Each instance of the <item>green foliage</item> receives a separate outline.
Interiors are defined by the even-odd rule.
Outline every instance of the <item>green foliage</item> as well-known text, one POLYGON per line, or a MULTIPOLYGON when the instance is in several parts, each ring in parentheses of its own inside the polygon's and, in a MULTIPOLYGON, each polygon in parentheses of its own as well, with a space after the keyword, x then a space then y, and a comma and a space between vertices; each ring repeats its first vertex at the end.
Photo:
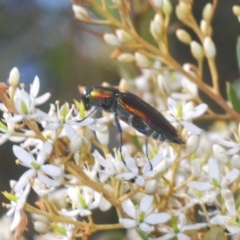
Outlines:
POLYGON ((227 87, 227 95, 228 99, 231 103, 233 108, 238 112, 240 112, 240 100, 237 95, 237 93, 235 89, 232 85, 232 84, 228 82, 226 83, 227 87))

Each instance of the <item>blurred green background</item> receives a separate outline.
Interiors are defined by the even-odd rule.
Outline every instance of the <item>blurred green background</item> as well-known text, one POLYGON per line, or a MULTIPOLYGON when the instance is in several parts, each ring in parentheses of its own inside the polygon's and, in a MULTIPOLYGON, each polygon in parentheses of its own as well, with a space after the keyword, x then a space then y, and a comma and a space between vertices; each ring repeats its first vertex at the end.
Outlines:
MULTIPOLYGON (((122 74, 126 72, 123 65, 114 61, 109 57, 113 49, 105 44, 102 39, 102 33, 112 31, 107 27, 98 27, 81 23, 74 18, 70 1, 66 0, 0 0, 0 55, 1 59, 0 74, 1 81, 6 82, 11 69, 16 66, 21 74, 21 82, 25 83, 27 90, 37 74, 41 81, 41 89, 40 94, 49 91, 53 95, 48 103, 58 100, 63 104, 66 100, 71 104, 73 99, 80 99, 77 88, 77 84, 86 85, 95 85, 100 84, 104 81, 114 85, 118 84, 122 74)), ((213 39, 217 46, 217 61, 221 83, 221 88, 224 95, 226 81, 234 82, 239 76, 236 59, 236 43, 240 30, 240 24, 232 13, 232 5, 240 3, 236 0, 219 0, 218 8, 213 23, 213 39)), ((24 169, 20 167, 16 167, 14 162, 15 158, 11 151, 12 143, 6 143, 0 147, 0 191, 9 190, 9 179, 17 180, 24 169)), ((171 52, 180 63, 191 62, 195 63, 190 54, 189 47, 177 41, 175 34, 176 28, 185 28, 174 16, 169 30, 171 52)), ((132 3, 137 2, 136 8, 132 15, 136 27, 143 37, 152 41, 152 36, 149 37, 149 22, 155 13, 148 6, 143 14, 138 10, 148 1, 140 0, 132 0, 132 3)), ((200 23, 203 6, 209 1, 201 0, 195 0, 193 12, 200 23)), ((43 109, 48 110, 50 104, 45 104, 43 109)), ((209 77, 208 70, 205 74, 207 82, 209 77)), ((0 194, 0 203, 5 200, 0 194)), ((7 212, 2 207, 1 213, 7 212)), ((178 1, 172 1, 174 5, 178 1)))

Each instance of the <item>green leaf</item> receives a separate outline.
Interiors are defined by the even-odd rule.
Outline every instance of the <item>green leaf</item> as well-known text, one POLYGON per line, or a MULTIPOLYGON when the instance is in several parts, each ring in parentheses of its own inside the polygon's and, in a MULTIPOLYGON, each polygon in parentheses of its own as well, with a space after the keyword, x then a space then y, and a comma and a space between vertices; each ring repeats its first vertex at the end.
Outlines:
POLYGON ((221 227, 217 226, 218 227, 213 227, 208 231, 207 232, 204 237, 203 240, 227 240, 228 238, 221 227))
POLYGON ((236 50, 237 54, 236 52, 237 58, 237 62, 239 71, 240 73, 240 37, 238 37, 237 42, 236 50))
POLYGON ((231 102, 233 109, 240 113, 240 100, 237 95, 235 88, 230 84, 232 83, 227 82, 227 96, 229 101, 231 102))

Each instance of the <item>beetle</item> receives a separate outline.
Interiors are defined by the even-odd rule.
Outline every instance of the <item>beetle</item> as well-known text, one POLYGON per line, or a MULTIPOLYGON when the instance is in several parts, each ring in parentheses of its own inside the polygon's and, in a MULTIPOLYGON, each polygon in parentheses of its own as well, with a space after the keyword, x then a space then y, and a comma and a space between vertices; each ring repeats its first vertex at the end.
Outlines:
MULTIPOLYGON (((121 145, 122 147, 122 130, 118 118, 131 126, 141 133, 148 137, 161 141, 166 141, 171 142, 177 144, 183 144, 184 142, 178 135, 176 129, 168 122, 164 116, 153 107, 149 104, 137 96, 129 92, 122 92, 117 89, 113 87, 93 86, 89 86, 82 89, 82 101, 86 110, 92 109, 90 108, 95 107, 91 113, 87 117, 95 111, 100 108, 107 112, 113 113, 115 117, 115 123, 118 130, 120 134, 120 151, 121 157, 123 161, 122 152, 121 145)), ((148 152, 146 153, 147 157, 148 157, 148 152)))

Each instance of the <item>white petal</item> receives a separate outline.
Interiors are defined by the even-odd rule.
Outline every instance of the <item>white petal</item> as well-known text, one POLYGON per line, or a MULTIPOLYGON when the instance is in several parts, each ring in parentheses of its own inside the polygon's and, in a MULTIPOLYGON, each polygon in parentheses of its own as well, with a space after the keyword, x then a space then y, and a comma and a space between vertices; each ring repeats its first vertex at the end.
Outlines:
POLYGON ((227 147, 232 147, 230 148, 235 147, 239 147, 240 149, 240 145, 237 143, 230 141, 232 140, 227 141, 229 140, 218 139, 217 141, 218 143, 227 147))
POLYGON ((1 134, 0 137, 0 145, 1 145, 6 142, 9 138, 9 134, 8 133, 6 134, 1 134))
POLYGON ((32 85, 30 89, 30 95, 34 97, 36 97, 38 95, 40 86, 40 82, 38 76, 35 76, 34 80, 33 81, 32 85))
POLYGON ((58 211, 59 214, 63 216, 72 217, 77 217, 80 213, 80 209, 72 210, 70 210, 72 211, 63 209, 60 211, 58 211))
POLYGON ((177 106, 177 102, 171 98, 168 98, 168 103, 169 107, 174 108, 178 107, 177 106))
POLYGON ((118 174, 117 173, 116 178, 119 179, 127 181, 131 179, 136 177, 136 174, 135 174, 131 172, 127 172, 125 173, 118 174))
POLYGON ((71 128, 71 126, 66 124, 64 127, 65 131, 66 131, 66 135, 71 139, 71 138, 75 138, 79 135, 77 135, 75 130, 74 130, 72 126, 71 128))
POLYGON ((134 159, 129 156, 126 156, 125 159, 126 165, 130 171, 136 174, 138 174, 138 167, 137 167, 134 159))
POLYGON ((124 211, 124 212, 128 214, 128 216, 132 217, 134 220, 136 217, 136 209, 134 205, 131 200, 127 199, 129 200, 123 201, 121 205, 124 211))
POLYGON ((192 123, 187 121, 181 121, 181 124, 185 127, 183 128, 187 129, 190 133, 198 135, 202 132, 202 129, 201 129, 192 123))
POLYGON ((235 212, 236 212, 235 201, 233 195, 233 194, 230 190, 226 189, 221 189, 221 194, 224 199, 224 202, 228 212, 231 215, 229 216, 234 216, 235 212))
POLYGON ((196 107, 191 111, 190 111, 186 114, 185 114, 184 118, 185 120, 190 119, 192 119, 200 116, 207 110, 208 106, 209 105, 202 103, 204 104, 201 104, 196 107))
POLYGON ((21 212, 19 208, 16 208, 14 215, 14 217, 12 223, 10 227, 10 231, 14 231, 19 224, 20 224, 21 218, 21 212))
MULTIPOLYGON (((5 215, 9 217, 10 217, 14 214, 16 206, 12 206, 7 212, 5 215)), ((16 203, 15 202, 15 204, 16 204, 16 203)))
POLYGON ((50 164, 46 164, 42 166, 41 169, 48 175, 52 177, 56 177, 60 176, 61 172, 61 169, 58 167, 50 164))
POLYGON ((177 235, 177 239, 180 240, 191 240, 191 238, 186 235, 182 233, 178 233, 177 235))
POLYGON ((94 150, 93 155, 95 159, 96 159, 99 164, 105 168, 113 168, 113 163, 112 165, 111 161, 108 161, 104 158, 103 157, 97 150, 94 150))
POLYGON ((13 136, 9 136, 9 139, 10 141, 18 143, 23 141, 27 138, 25 137, 13 136))
POLYGON ((167 233, 169 234, 165 234, 164 236, 157 238, 152 239, 154 238, 151 238, 148 240, 167 240, 171 239, 177 235, 174 233, 167 233))
POLYGON ((120 218, 119 221, 120 224, 124 226, 122 227, 129 229, 127 228, 132 228, 136 226, 137 226, 137 221, 132 219, 122 218, 120 218))
POLYGON ((171 217, 169 214, 165 213, 153 213, 155 214, 151 214, 147 216, 144 220, 144 222, 147 222, 145 223, 156 225, 154 224, 159 224, 167 222, 171 217))
POLYGON ((187 183, 188 187, 196 189, 200 191, 207 191, 212 189, 213 187, 212 185, 204 182, 192 181, 193 182, 189 182, 188 185, 187 183))
POLYGON ((216 159, 212 158, 210 158, 208 162, 209 176, 210 180, 212 181, 213 179, 217 180, 217 181, 220 185, 220 171, 218 163, 216 159))
POLYGON ((225 186, 231 183, 237 179, 239 175, 239 170, 238 170, 234 168, 233 170, 228 173, 228 174, 223 177, 221 184, 223 186, 225 186))
POLYGON ((153 196, 151 195, 145 195, 142 199, 140 203, 140 207, 139 205, 140 210, 146 213, 152 208, 153 196))
POLYGON ((47 92, 47 93, 44 94, 34 99, 34 105, 37 106, 42 104, 48 101, 48 100, 51 96, 51 94, 47 92))
POLYGON ((51 179, 48 177, 44 175, 39 172, 38 173, 38 177, 39 181, 47 185, 48 186, 52 187, 56 187, 59 186, 59 183, 56 181, 52 179, 51 179))
POLYGON ((224 216, 226 215, 217 215, 213 217, 212 217, 210 221, 211 224, 216 225, 225 225, 226 221, 231 220, 231 218, 229 217, 224 216))
POLYGON ((79 214, 83 217, 91 215, 92 213, 90 210, 86 209, 79 209, 79 214))
POLYGON ((154 227, 149 225, 149 224, 144 223, 140 223, 139 226, 140 229, 145 232, 152 232, 154 229, 154 227))
POLYGON ((150 160, 152 161, 150 161, 153 168, 156 166, 162 161, 163 157, 161 152, 159 150, 159 153, 152 159, 150 160))
POLYGON ((43 144, 40 151, 39 152, 37 157, 37 161, 39 164, 43 164, 50 155, 52 151, 52 145, 51 143, 47 141, 48 142, 43 143, 43 144))
POLYGON ((202 228, 205 228, 209 225, 206 223, 196 223, 198 224, 186 225, 181 229, 182 232, 190 230, 194 230, 202 228))
POLYGON ((136 181, 135 179, 135 184, 137 184, 139 186, 144 186, 145 181, 143 177, 141 176, 137 176, 136 181))
POLYGON ((235 147, 226 151, 225 153, 228 155, 232 155, 237 153, 240 149, 240 146, 236 147, 235 147))
POLYGON ((31 167, 31 162, 35 161, 35 160, 32 154, 28 152, 24 149, 23 148, 16 145, 14 145, 13 148, 13 152, 18 159, 22 162, 24 166, 31 167))
POLYGON ((22 121, 24 117, 23 115, 14 115, 14 116, 9 118, 8 121, 10 121, 12 123, 17 123, 22 121))
POLYGON ((22 175, 14 187, 14 191, 17 192, 21 190, 29 183, 30 179, 34 177, 36 173, 37 172, 33 169, 30 169, 28 170, 22 174, 22 175))

